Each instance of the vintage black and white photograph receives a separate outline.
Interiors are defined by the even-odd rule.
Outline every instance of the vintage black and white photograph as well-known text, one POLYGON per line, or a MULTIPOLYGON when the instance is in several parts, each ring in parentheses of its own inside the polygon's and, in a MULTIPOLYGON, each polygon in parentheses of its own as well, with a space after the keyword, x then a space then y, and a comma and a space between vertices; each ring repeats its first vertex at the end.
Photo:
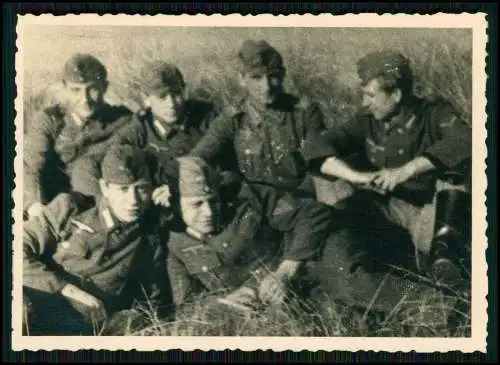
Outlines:
POLYGON ((18 17, 16 67, 17 74, 15 191, 13 342, 26 349, 132 348, 241 348, 247 339, 253 349, 272 349, 275 342, 283 349, 336 349, 338 339, 367 350, 418 350, 419 340, 428 348, 471 351, 485 349, 487 315, 485 159, 486 24, 484 14, 395 15, 299 16, 282 17, 206 16, 22 16, 18 17))

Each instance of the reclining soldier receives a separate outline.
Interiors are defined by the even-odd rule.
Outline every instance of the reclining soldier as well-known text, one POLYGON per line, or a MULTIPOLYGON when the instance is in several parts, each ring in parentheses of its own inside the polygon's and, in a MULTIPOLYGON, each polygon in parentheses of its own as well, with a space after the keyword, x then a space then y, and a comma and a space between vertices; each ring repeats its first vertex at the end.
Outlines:
POLYGON ((45 207, 38 217, 25 223, 23 240, 24 254, 24 284, 25 305, 28 309, 27 326, 31 334, 91 334, 91 324, 112 323, 103 319, 112 319, 122 311, 136 308, 134 302, 139 304, 147 299, 159 307, 159 315, 168 314, 171 301, 171 294, 167 279, 166 258, 166 242, 168 238, 167 221, 161 213, 161 207, 151 204, 152 176, 144 152, 131 146, 120 145, 111 147, 102 161, 102 177, 99 182, 103 198, 92 208, 82 211, 69 194, 61 194, 45 207))
POLYGON ((221 175, 203 160, 196 157, 181 157, 180 161, 179 201, 183 224, 178 230, 171 232, 169 243, 168 269, 175 305, 179 306, 193 298, 194 295, 205 291, 221 293, 228 290, 235 291, 224 298, 219 299, 225 303, 242 309, 254 308, 262 304, 280 304, 284 297, 279 288, 272 293, 269 283, 270 279, 281 281, 285 290, 292 287, 300 273, 293 271, 293 263, 301 259, 308 247, 308 243, 303 242, 303 247, 281 245, 282 236, 267 225, 263 208, 257 200, 247 199, 242 195, 232 209, 221 198, 221 175))
POLYGON ((59 193, 68 192, 72 190, 70 178, 71 169, 75 162, 89 151, 90 146, 95 150, 105 151, 109 145, 107 141, 114 132, 127 123, 132 112, 124 106, 113 106, 104 101, 104 97, 108 88, 107 70, 103 64, 93 56, 88 54, 75 54, 67 62, 64 67, 62 79, 62 90, 65 98, 56 104, 39 111, 34 115, 32 120, 27 121, 24 144, 24 201, 23 206, 26 217, 35 216, 40 213, 44 204, 48 203, 59 193))
POLYGON ((461 270, 458 259, 467 258, 466 247, 469 242, 470 214, 470 195, 466 192, 472 148, 471 128, 446 100, 427 101, 414 95, 412 70, 408 59, 396 51, 372 52, 358 61, 357 66, 362 85, 362 102, 366 112, 350 123, 332 128, 324 137, 336 151, 332 156, 323 161, 320 169, 323 174, 339 178, 353 186, 355 193, 341 203, 347 208, 359 212, 374 212, 408 231, 415 246, 417 267, 424 272, 431 272, 436 279, 451 282, 460 277, 461 270))
MULTIPOLYGON (((188 98, 186 85, 182 74, 176 66, 166 61, 155 61, 145 66, 141 75, 140 88, 143 106, 135 114, 128 125, 116 132, 110 140, 110 144, 129 144, 145 150, 150 154, 156 157, 159 183, 166 186, 154 193, 155 200, 160 194, 176 196, 175 191, 177 187, 177 163, 176 158, 185 154, 195 145, 204 133, 216 113, 215 107, 212 103, 192 98, 188 98)), ((99 194, 97 181, 99 177, 99 162, 102 158, 102 154, 97 153, 82 160, 75 166, 72 179, 75 190, 87 196, 95 196, 99 194)))

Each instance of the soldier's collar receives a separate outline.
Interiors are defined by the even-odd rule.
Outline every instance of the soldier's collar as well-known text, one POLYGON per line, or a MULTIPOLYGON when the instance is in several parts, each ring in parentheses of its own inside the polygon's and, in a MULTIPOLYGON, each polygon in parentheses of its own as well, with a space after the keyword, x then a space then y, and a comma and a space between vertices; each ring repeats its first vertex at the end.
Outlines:
POLYGON ((212 237, 211 235, 203 234, 188 226, 187 228, 186 226, 186 234, 196 239, 196 240, 203 241, 212 237))
POLYGON ((252 121, 252 125, 258 126, 262 124, 264 119, 271 120, 276 123, 283 123, 285 120, 283 116, 282 110, 271 107, 267 107, 263 108, 256 106, 254 102, 250 99, 245 100, 245 107, 252 121))

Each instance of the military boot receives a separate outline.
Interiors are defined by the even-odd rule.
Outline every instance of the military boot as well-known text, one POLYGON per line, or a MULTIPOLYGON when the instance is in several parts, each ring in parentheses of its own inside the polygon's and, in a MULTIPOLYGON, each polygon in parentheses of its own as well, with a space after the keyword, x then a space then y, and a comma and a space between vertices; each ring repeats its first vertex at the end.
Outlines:
POLYGON ((462 279, 470 270, 470 238, 471 216, 471 194, 457 189, 448 189, 440 191, 437 195, 436 218, 434 231, 434 235, 429 256, 431 275, 440 283, 446 285, 453 285, 462 279))

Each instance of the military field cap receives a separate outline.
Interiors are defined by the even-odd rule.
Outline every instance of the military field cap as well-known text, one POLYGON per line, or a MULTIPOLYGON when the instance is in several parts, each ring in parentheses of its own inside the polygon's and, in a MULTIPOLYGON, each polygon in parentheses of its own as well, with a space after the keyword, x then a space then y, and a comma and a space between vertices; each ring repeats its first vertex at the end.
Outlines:
POLYGON ((145 151, 130 145, 119 144, 111 147, 106 153, 101 164, 101 174, 103 179, 108 183, 121 184, 131 184, 136 182, 141 179, 151 180, 152 177, 145 151))
POLYGON ((279 52, 267 42, 263 40, 256 41, 254 40, 246 40, 242 45, 238 55, 241 65, 241 71, 257 76, 261 76, 267 74, 284 71, 283 59, 279 52))
POLYGON ((65 64, 63 72, 63 80, 65 81, 79 83, 85 83, 94 82, 99 80, 106 81, 107 79, 107 71, 104 65, 95 57, 89 54, 76 53, 65 64))
POLYGON ((409 60, 399 52, 390 50, 386 50, 382 51, 378 51, 367 54, 357 62, 357 72, 363 84, 367 83, 371 80, 379 76, 386 75, 392 75, 397 79, 412 78, 412 71, 410 65, 409 60))
POLYGON ((178 157, 179 167, 179 192, 181 197, 207 197, 217 195, 221 183, 220 178, 216 170, 206 163, 202 158, 189 156, 178 157))
POLYGON ((182 91, 185 86, 185 82, 183 76, 178 67, 171 63, 164 61, 153 61, 144 68, 141 76, 142 78, 143 93, 160 95, 166 92, 177 92, 182 91))

